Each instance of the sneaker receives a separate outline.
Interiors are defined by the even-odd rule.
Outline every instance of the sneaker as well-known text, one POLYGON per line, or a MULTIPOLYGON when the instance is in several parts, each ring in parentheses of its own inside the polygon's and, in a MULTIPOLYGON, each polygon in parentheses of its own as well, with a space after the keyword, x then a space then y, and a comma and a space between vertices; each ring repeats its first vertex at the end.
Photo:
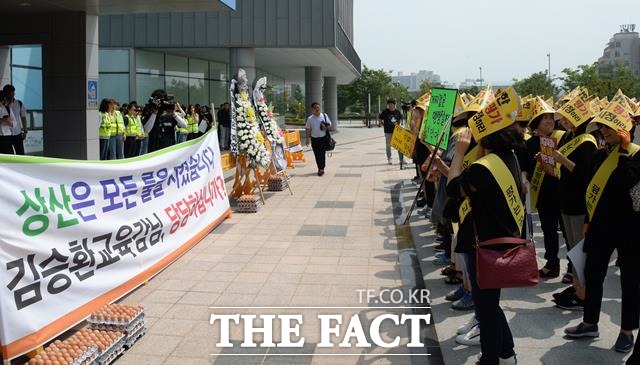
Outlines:
POLYGON ((442 251, 438 250, 437 250, 435 253, 435 257, 437 258, 446 257, 446 255, 443 249, 442 251))
POLYGON ((475 315, 470 318, 468 322, 461 326, 457 329, 457 334, 459 335, 468 333, 474 327, 478 325, 478 322, 475 316, 475 315))
POLYGON ((574 293, 573 295, 569 295, 556 299, 555 302, 557 307, 563 309, 573 311, 584 311, 584 300, 579 299, 574 293))
POLYGON ((573 281, 573 275, 570 273, 566 273, 562 278, 561 282, 565 284, 571 284, 573 281))
POLYGON ((579 325, 573 327, 569 327, 564 330, 565 334, 571 338, 594 337, 599 337, 598 325, 587 325, 581 322, 579 325))
POLYGON ((445 256, 440 256, 436 255, 436 259, 433 263, 438 266, 446 266, 451 264, 451 261, 445 256))
POLYGON ((427 203, 425 198, 419 198, 416 202, 417 207, 421 208, 425 207, 427 203))
POLYGON ((456 336, 455 341, 459 344, 469 346, 480 346, 480 328, 479 324, 474 325, 467 333, 456 336))
POLYGON ((474 308, 474 302, 472 298, 472 296, 470 292, 465 291, 464 296, 458 300, 452 303, 451 308, 455 310, 466 311, 475 309, 474 308))
POLYGON ((633 334, 629 336, 623 333, 620 333, 618 337, 614 346, 615 351, 622 353, 626 353, 630 352, 633 348, 634 344, 634 339, 633 334))
POLYGON ((455 289, 451 291, 446 295, 445 300, 450 301, 456 301, 460 299, 464 296, 464 289, 462 285, 460 285, 455 289))
POLYGON ((563 297, 568 297, 574 295, 575 295, 576 290, 575 289, 573 286, 569 286, 571 287, 568 287, 562 291, 561 292, 552 294, 552 295, 555 301, 556 300, 563 297))
POLYGON ((555 269, 551 269, 544 267, 545 268, 539 270, 539 277, 542 279, 546 279, 555 278, 559 276, 559 268, 555 269), (546 273, 544 269, 548 270, 546 271, 546 273))

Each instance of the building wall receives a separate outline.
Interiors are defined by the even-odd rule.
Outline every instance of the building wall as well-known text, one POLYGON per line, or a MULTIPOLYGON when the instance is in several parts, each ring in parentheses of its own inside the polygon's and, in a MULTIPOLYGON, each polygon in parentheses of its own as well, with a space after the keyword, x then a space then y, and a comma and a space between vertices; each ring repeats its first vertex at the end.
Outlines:
POLYGON ((600 71, 605 72, 609 70, 620 62, 626 65, 636 76, 640 76, 640 36, 638 32, 626 32, 622 33, 616 33, 610 40, 603 52, 603 56, 599 60, 599 67, 600 71))
POLYGON ((262 48, 293 47, 310 48, 335 46, 337 15, 343 18, 345 32, 353 37, 352 10, 352 0, 237 0, 237 11, 223 12, 198 12, 113 15, 100 17, 100 47, 186 47, 249 47, 262 48), (336 1, 341 5, 340 10, 336 12, 336 1))
POLYGON ((337 0, 336 9, 338 23, 342 28, 345 32, 348 38, 353 45, 354 42, 354 36, 353 13, 354 5, 353 0, 337 0))

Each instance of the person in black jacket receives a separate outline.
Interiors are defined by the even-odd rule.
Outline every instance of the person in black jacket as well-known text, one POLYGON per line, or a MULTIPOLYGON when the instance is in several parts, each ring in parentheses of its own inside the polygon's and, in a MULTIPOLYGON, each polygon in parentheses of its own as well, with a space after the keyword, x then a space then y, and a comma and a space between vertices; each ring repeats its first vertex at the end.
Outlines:
POLYGON ((149 133, 149 145, 148 149, 150 153, 176 144, 175 133, 175 129, 176 125, 186 129, 187 123, 175 112, 179 109, 179 104, 173 104, 164 90, 158 89, 153 92, 147 110, 147 114, 143 122, 145 132, 149 133))
MULTIPOLYGON (((383 125, 385 136, 386 153, 388 164, 390 165, 392 164, 391 155, 391 146, 390 144, 392 135, 396 125, 400 123, 403 117, 402 113, 396 109, 396 101, 393 97, 387 100, 387 108, 378 116, 379 124, 383 125)), ((398 151, 398 156, 401 170, 403 168, 404 158, 401 152, 398 151)))
POLYGON ((598 128, 606 142, 605 148, 595 152, 589 160, 588 166, 575 165, 570 161, 562 161, 562 165, 573 166, 575 174, 583 168, 590 172, 590 176, 603 176, 603 171, 607 171, 608 179, 604 180, 595 178, 590 178, 585 198, 588 224, 585 234, 584 249, 586 260, 584 272, 586 291, 585 295, 583 321, 579 325, 565 329, 565 334, 571 338, 592 337, 599 337, 598 325, 603 295, 603 284, 613 251, 617 249, 620 260, 620 276, 622 291, 622 307, 621 330, 614 347, 617 352, 629 352, 633 347, 633 330, 637 329, 640 321, 640 248, 635 230, 640 222, 640 217, 633 209, 629 190, 640 181, 640 153, 636 153, 640 147, 630 143, 631 120, 624 112, 624 108, 618 108, 623 110, 622 114, 616 115, 615 123, 597 115, 589 125, 598 128), (612 161, 611 170, 606 169, 605 161, 612 161), (620 128, 620 124, 625 125, 624 129, 620 128))

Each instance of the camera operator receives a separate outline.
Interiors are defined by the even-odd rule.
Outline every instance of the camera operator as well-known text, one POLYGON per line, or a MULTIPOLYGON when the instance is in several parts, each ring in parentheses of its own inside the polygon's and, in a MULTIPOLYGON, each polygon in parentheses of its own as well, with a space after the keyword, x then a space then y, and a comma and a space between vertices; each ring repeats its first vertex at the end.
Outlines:
POLYGON ((158 89, 153 92, 147 106, 147 114, 144 121, 144 130, 149 134, 148 149, 151 152, 176 144, 175 130, 176 126, 183 128, 187 127, 185 120, 177 113, 180 109, 179 104, 173 102, 164 90, 158 89))

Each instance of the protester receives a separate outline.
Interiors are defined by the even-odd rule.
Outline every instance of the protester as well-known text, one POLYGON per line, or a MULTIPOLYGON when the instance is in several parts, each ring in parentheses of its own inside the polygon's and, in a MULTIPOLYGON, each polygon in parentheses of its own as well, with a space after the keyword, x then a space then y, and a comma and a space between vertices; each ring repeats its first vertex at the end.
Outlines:
MULTIPOLYGON (((587 169, 590 177, 586 192, 586 215, 588 224, 585 232, 584 245, 586 260, 584 271, 586 291, 585 295, 583 320, 579 325, 565 329, 565 334, 571 338, 599 337, 598 325, 603 295, 603 284, 613 251, 617 249, 620 265, 620 276, 622 291, 622 308, 621 329, 613 349, 619 352, 630 352, 634 345, 633 330, 638 328, 640 317, 640 246, 638 246, 636 230, 640 222, 638 214, 632 208, 630 189, 640 181, 640 154, 635 152, 640 151, 640 146, 630 143, 632 122, 624 106, 613 100, 606 109, 607 113, 598 114, 586 129, 598 128, 606 142, 605 148, 597 151, 590 157, 588 166, 575 165, 570 161, 561 161, 564 166, 573 167, 573 173, 581 173, 579 169, 587 169)), ((562 160, 562 154, 556 154, 562 160)))
POLYGON ((416 176, 414 179, 419 183, 423 183, 423 195, 417 200, 416 205, 421 208, 427 206, 424 211, 426 217, 429 218, 431 214, 431 210, 435 196, 435 184, 430 181, 421 181, 426 178, 426 174, 421 171, 421 167, 429 155, 429 151, 421 133, 423 126, 422 124, 427 107, 424 100, 419 101, 415 100, 411 103, 413 109, 411 115, 410 129, 417 138, 415 143, 413 160, 416 168, 416 176))
POLYGON ((205 133, 209 131, 213 126, 213 115, 212 115, 208 106, 202 106, 200 109, 200 114, 202 118, 206 121, 206 128, 205 133))
POLYGON ((16 123, 12 130, 12 143, 13 149, 16 155, 25 155, 24 146, 24 141, 26 138, 28 133, 27 118, 27 110, 22 101, 15 98, 15 86, 8 84, 3 87, 4 101, 6 106, 10 108, 13 113, 16 123))
POLYGON ((560 262, 558 257, 559 247, 559 241, 558 228, 560 223, 561 215, 559 200, 559 179, 545 172, 543 164, 540 160, 540 137, 552 137, 558 142, 563 133, 555 129, 554 110, 541 97, 536 97, 533 107, 532 117, 528 127, 535 131, 535 135, 526 141, 525 160, 520 162, 527 174, 527 178, 530 183, 532 209, 537 209, 538 211, 544 238, 545 255, 546 263, 539 273, 541 278, 554 278, 559 276, 560 268, 560 262))
MULTIPOLYGON (((471 145, 471 132, 465 128, 458 136, 455 154, 449 172, 447 191, 450 196, 457 199, 470 198, 472 224, 477 233, 478 242, 501 237, 521 237, 524 222, 516 222, 501 188, 493 174, 498 172, 479 163, 473 163, 467 169, 462 170, 464 158, 471 145)), ((504 314, 499 305, 500 289, 479 289, 475 269, 475 250, 470 250, 469 271, 472 287, 472 295, 480 321, 480 337, 481 351, 480 364, 516 364, 513 338, 504 314)), ((512 176, 517 187, 520 179, 517 159, 513 151, 522 141, 515 126, 511 125, 480 138, 479 156, 496 156, 502 163, 504 173, 512 176)), ((519 193, 517 198, 523 200, 519 193)))
POLYGON ((218 111, 217 116, 217 120, 218 124, 220 145, 223 150, 228 150, 230 147, 230 140, 231 120, 230 105, 228 102, 224 102, 218 111))
MULTIPOLYGON (((393 98, 389 98, 387 101, 387 108, 381 112, 378 118, 378 123, 384 126, 385 139, 386 153, 388 164, 390 165, 392 164, 391 153, 391 141, 392 135, 396 125, 401 122, 403 117, 401 112, 396 109, 396 100, 393 98)), ((398 156, 401 170, 403 168, 404 160, 402 153, 398 151, 398 156)))
POLYGON ((306 123, 306 145, 309 146, 310 141, 312 148, 314 154, 318 170, 318 176, 323 176, 326 163, 326 152, 328 145, 326 137, 327 130, 331 125, 331 121, 326 113, 321 113, 320 103, 316 102, 311 103, 312 115, 309 116, 306 123))
MULTIPOLYGON (((558 149, 555 153, 557 160, 561 163, 559 193, 561 209, 566 235, 567 250, 571 249, 584 238, 583 229, 586 211, 585 197, 589 175, 585 168, 574 169, 574 165, 588 166, 591 157, 597 149, 598 144, 596 138, 592 135, 585 132, 593 113, 585 113, 576 119, 575 107, 570 106, 576 104, 585 105, 585 101, 579 95, 569 102, 570 108, 560 108, 558 112, 560 124, 567 130, 558 143, 558 149)), ((577 277, 573 273, 573 269, 570 263, 569 268, 562 282, 574 284, 561 292, 554 294, 554 300, 559 308, 570 310, 583 310, 584 290, 577 277)))
POLYGON ((111 135, 109 145, 109 160, 124 159, 124 141, 126 138, 126 134, 123 115, 118 108, 118 104, 115 100, 111 99, 111 103, 113 104, 112 110, 111 112, 113 117, 111 125, 111 135))
POLYGON ((187 113, 182 110, 179 103, 176 103, 177 110, 176 113, 181 117, 182 117, 187 124, 188 125, 184 127, 176 126, 176 143, 181 143, 186 142, 190 133, 190 129, 189 120, 187 116, 187 113))
MULTIPOLYGON (((145 129, 143 125, 142 127, 143 137, 140 142, 140 156, 144 155, 148 153, 149 138, 149 134, 145 129)), ((141 126, 142 124, 142 117, 150 114, 149 110, 147 106, 144 107, 146 108, 140 108, 138 105, 137 112, 138 116, 137 116, 140 121, 141 126)))

